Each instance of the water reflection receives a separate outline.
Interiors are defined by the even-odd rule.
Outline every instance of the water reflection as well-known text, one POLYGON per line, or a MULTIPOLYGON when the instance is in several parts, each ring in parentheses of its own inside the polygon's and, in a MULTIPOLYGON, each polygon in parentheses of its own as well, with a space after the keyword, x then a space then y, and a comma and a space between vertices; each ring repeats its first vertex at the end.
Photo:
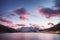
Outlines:
POLYGON ((39 33, 7 33, 3 34, 0 34, 0 40, 59 40, 60 38, 59 39, 60 35, 58 34, 51 34, 39 33))

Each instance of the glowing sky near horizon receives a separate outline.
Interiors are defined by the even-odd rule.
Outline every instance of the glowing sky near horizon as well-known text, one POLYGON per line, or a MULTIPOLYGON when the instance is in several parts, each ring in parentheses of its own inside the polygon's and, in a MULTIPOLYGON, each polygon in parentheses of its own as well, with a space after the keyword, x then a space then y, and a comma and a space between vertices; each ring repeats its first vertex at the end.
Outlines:
MULTIPOLYGON (((48 23, 51 23, 56 24, 60 22, 60 17, 56 16, 49 18, 49 19, 37 12, 36 10, 39 10, 37 8, 41 7, 54 9, 54 4, 55 6, 54 1, 55 0, 0 0, 0 5, 1 5, 0 9, 1 7, 0 13, 0 17, 5 17, 11 20, 13 24, 36 24, 40 26, 44 26, 44 28, 48 28, 52 25, 48 25, 48 23), (21 20, 18 15, 15 14, 17 13, 13 12, 17 9, 21 9, 19 8, 24 8, 28 11, 27 12, 31 14, 32 15, 28 15, 25 17, 29 19, 27 20, 21 20), (10 16, 8 15, 12 13, 13 13, 17 16, 10 16)), ((59 15, 60 15, 60 14, 59 13, 59 15)), ((20 16, 21 16, 21 15, 20 14, 20 16)))

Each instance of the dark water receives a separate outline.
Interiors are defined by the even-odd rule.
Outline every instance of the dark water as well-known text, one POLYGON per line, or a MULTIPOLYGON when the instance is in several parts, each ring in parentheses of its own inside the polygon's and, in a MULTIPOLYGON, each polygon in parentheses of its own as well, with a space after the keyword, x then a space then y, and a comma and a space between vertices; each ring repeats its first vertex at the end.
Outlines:
POLYGON ((60 34, 52 34, 40 33, 4 33, 2 34, 1 32, 0 36, 0 40, 60 40, 60 34))

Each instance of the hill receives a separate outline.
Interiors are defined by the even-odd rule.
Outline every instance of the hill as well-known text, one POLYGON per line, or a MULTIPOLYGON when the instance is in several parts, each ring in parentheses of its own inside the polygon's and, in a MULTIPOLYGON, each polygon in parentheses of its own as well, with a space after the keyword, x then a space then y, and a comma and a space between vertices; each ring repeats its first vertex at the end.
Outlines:
POLYGON ((0 33, 8 33, 12 32, 16 32, 18 31, 12 28, 10 28, 6 26, 0 24, 0 33))
POLYGON ((60 23, 58 23, 58 24, 50 28, 44 30, 47 31, 60 31, 60 23))

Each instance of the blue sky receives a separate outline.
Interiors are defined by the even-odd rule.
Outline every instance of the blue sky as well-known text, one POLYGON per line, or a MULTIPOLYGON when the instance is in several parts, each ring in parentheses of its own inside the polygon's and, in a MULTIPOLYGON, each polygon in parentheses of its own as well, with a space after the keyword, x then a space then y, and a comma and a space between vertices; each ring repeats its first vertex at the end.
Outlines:
POLYGON ((3 10, 7 10, 7 9, 14 9, 18 7, 25 7, 25 8, 30 9, 31 8, 31 9, 38 6, 51 7, 53 5, 53 1, 52 0, 2 0, 2 4, 1 4, 3 6, 3 10), (48 5, 46 6, 46 5, 48 5), (2 4, 3 4, 3 5, 2 4))
POLYGON ((25 21, 23 21, 18 18, 18 16, 11 16, 11 18, 10 18, 14 24, 24 23, 24 24, 32 23, 32 24, 44 25, 46 27, 46 26, 49 26, 47 25, 48 22, 51 22, 57 24, 60 21, 58 20, 59 19, 59 17, 53 17, 54 18, 48 19, 38 13, 34 10, 40 6, 44 7, 44 8, 52 8, 53 9, 53 6, 54 6, 54 0, 0 0, 1 1, 0 4, 1 4, 1 7, 0 8, 1 8, 1 11, 2 11, 3 15, 5 16, 11 13, 10 12, 14 13, 14 12, 11 12, 14 11, 15 9, 17 9, 17 8, 25 8, 29 13, 33 15, 36 15, 37 17, 33 17, 33 16, 27 16, 27 17, 29 20, 25 20, 25 21), (11 10, 13 10, 11 11, 11 10))

